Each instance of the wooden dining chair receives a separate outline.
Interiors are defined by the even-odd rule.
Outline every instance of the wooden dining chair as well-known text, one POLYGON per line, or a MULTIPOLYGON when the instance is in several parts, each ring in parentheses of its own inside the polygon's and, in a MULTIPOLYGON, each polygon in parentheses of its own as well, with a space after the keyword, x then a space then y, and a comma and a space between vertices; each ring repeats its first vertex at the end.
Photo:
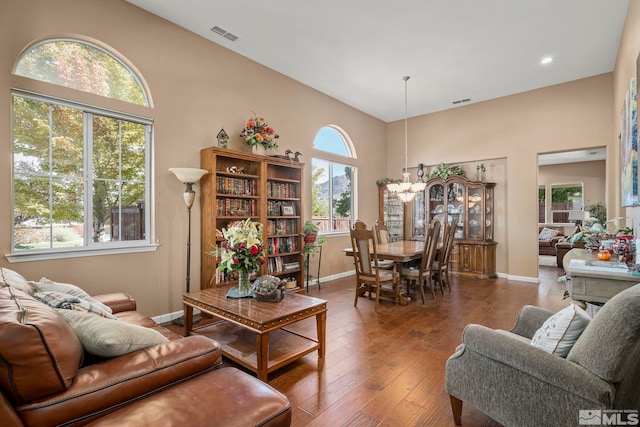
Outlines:
POLYGON ((422 254, 420 265, 418 268, 410 267, 403 267, 401 271, 401 278, 407 281, 407 288, 414 282, 418 284, 423 304, 425 303, 424 290, 424 286, 427 285, 430 287, 434 300, 435 298, 435 293, 433 279, 433 275, 435 271, 433 266, 436 252, 439 244, 440 225, 440 221, 434 219, 428 227, 425 238, 425 242, 422 254))
POLYGON ((399 277, 394 264, 390 270, 380 268, 376 248, 377 238, 373 229, 367 229, 365 223, 358 220, 350 231, 356 274, 356 287, 354 305, 357 307, 358 297, 367 292, 371 300, 371 293, 375 291, 375 310, 379 305, 379 300, 381 289, 384 286, 395 292, 396 297, 394 301, 398 304, 400 296, 400 290, 399 277))
POLYGON ((434 267, 436 279, 440 286, 442 294, 445 286, 451 291, 449 276, 449 266, 451 255, 453 251, 453 245, 455 238, 455 232, 458 225, 454 222, 446 225, 443 237, 443 244, 439 256, 439 258, 434 261, 434 267))
MULTIPOLYGON (((390 239, 388 229, 384 223, 376 220, 374 227, 378 243, 383 244, 390 243, 390 239)), ((385 269, 393 269, 395 266, 395 262, 391 260, 379 260, 378 267, 385 269)))

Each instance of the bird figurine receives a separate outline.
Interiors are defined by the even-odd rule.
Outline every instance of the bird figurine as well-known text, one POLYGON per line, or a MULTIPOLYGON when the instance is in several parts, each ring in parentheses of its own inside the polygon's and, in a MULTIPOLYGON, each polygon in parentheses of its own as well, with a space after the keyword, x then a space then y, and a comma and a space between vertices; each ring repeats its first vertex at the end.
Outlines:
POLYGON ((302 155, 302 153, 296 151, 294 154, 294 156, 293 161, 298 162, 300 161, 298 157, 302 155))
POLYGON ((285 152, 285 155, 287 159, 291 160, 290 155, 291 153, 292 155, 293 151, 289 149, 288 148, 285 152))

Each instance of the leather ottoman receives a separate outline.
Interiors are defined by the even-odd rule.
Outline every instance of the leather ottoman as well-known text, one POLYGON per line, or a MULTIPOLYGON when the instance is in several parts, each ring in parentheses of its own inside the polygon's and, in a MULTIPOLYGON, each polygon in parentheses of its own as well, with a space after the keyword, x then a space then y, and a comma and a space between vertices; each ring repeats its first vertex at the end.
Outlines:
POLYGON ((187 426, 192 427, 229 426, 291 426, 291 410, 289 401, 285 396, 258 379, 232 367, 216 369, 149 396, 108 414, 88 425, 94 427, 128 427, 187 426))

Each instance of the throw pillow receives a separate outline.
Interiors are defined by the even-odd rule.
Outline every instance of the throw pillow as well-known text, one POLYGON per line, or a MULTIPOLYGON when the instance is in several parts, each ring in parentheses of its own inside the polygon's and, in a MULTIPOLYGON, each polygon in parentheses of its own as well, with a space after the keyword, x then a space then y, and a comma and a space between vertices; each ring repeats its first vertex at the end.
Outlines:
POLYGON ((552 239, 552 238, 557 236, 561 234, 561 232, 559 231, 545 227, 540 231, 539 236, 539 240, 543 240, 547 241, 552 239))
POLYGON ((33 295, 35 288, 32 282, 27 281, 25 278, 18 273, 12 270, 0 266, 0 285, 4 284, 8 286, 12 286, 29 295, 33 295))
POLYGON ((112 309, 106 305, 96 300, 78 286, 71 284, 55 282, 43 277, 39 282, 34 282, 35 287, 37 292, 45 292, 52 291, 72 295, 89 302, 94 305, 100 307, 103 311, 107 311, 108 313, 112 313, 112 309))
POLYGON ((549 317, 535 333, 531 341, 532 345, 552 354, 562 357, 566 357, 570 350, 589 323, 590 318, 584 310, 574 304, 570 305, 549 317))
POLYGON ((92 313, 102 317, 118 320, 118 318, 109 312, 104 310, 99 306, 75 296, 63 293, 51 291, 46 292, 38 292, 34 293, 33 297, 47 305, 53 308, 59 309, 74 310, 84 312, 92 313))
POLYGON ((64 318, 76 334, 87 352, 97 356, 106 357, 115 357, 155 345, 170 342, 167 338, 157 331, 153 329, 100 317, 90 314, 76 311, 59 309, 58 311, 64 318))

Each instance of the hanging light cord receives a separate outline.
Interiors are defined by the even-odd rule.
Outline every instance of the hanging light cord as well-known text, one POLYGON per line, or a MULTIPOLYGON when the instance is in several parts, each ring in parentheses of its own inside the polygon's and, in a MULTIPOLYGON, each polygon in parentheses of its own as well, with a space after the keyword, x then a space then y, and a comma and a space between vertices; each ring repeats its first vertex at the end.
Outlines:
POLYGON ((408 123, 408 92, 407 87, 410 76, 404 76, 403 79, 405 83, 405 124, 404 122, 405 128, 405 167, 404 172, 408 172, 408 123))

